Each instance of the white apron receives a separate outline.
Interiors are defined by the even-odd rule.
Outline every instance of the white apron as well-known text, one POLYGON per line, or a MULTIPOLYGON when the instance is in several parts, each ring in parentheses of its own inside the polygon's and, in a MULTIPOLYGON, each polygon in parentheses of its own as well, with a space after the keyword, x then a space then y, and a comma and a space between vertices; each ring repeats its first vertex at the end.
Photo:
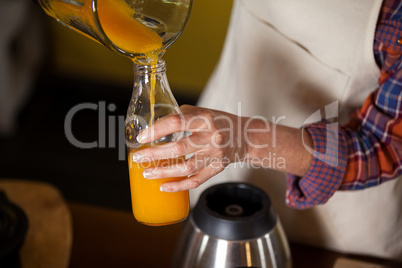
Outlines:
MULTIPOLYGON (((221 59, 200 100, 199 106, 222 110, 243 116, 262 116, 271 120, 278 120, 282 115, 287 117, 278 123, 298 128, 315 112, 336 101, 339 105, 339 118, 341 123, 346 123, 349 112, 361 105, 370 92, 376 89, 380 72, 373 57, 373 43, 376 24, 382 1, 378 0, 342 0, 334 1, 312 0, 235 0, 228 34, 221 59)), ((355 253, 402 260, 402 180, 398 179, 387 182, 379 186, 359 191, 339 191, 324 205, 305 210, 289 209, 285 204, 286 183, 284 174, 267 169, 251 169, 237 163, 229 166, 226 170, 191 192, 191 201, 193 205, 197 202, 200 193, 214 184, 230 181, 250 182, 266 190, 270 196, 290 241, 306 243, 342 252, 355 253)))

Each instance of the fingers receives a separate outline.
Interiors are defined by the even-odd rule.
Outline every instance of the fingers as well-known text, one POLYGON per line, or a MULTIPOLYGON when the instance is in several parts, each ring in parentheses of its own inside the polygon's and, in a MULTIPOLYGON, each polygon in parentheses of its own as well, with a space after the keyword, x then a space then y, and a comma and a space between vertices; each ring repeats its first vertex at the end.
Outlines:
POLYGON ((205 167, 204 159, 198 161, 196 158, 192 157, 192 158, 177 164, 164 166, 160 166, 149 168, 144 170, 143 175, 145 178, 150 179, 171 178, 174 177, 186 177, 195 174, 205 167))
POLYGON ((183 114, 177 114, 175 115, 171 115, 165 116, 157 120, 152 126, 147 129, 141 130, 138 134, 137 141, 141 143, 147 143, 158 139, 173 133, 180 132, 184 131, 184 123, 183 114))
POLYGON ((138 163, 145 162, 149 162, 154 161, 160 159, 175 158, 188 155, 207 148, 209 147, 209 135, 206 133, 197 133, 184 138, 179 140, 156 146, 150 147, 140 150, 133 154, 133 161, 138 163))
POLYGON ((181 106, 182 114, 173 114, 160 118, 149 128, 140 132, 136 140, 142 143, 148 143, 174 133, 187 131, 191 131, 191 135, 182 139, 153 147, 152 146, 135 152, 132 160, 138 163, 145 162, 152 162, 156 163, 160 160, 167 159, 179 159, 187 155, 192 155, 192 157, 180 163, 165 165, 158 165, 144 170, 143 174, 145 178, 150 179, 173 178, 179 178, 178 181, 167 182, 161 185, 161 191, 174 192, 197 188, 201 184, 223 170, 232 161, 231 157, 234 149, 228 147, 231 136, 225 135, 225 130, 233 128, 234 116, 222 112, 191 106, 181 106))
POLYGON ((162 191, 167 192, 176 192, 188 190, 197 188, 198 187, 214 176, 222 171, 222 169, 217 169, 210 167, 212 166, 207 166, 195 175, 183 180, 179 181, 171 182, 162 184, 160 188, 161 188, 162 191))
POLYGON ((171 160, 168 165, 157 165, 153 167, 148 168, 143 171, 143 176, 148 179, 157 179, 166 178, 179 177, 192 176, 196 174, 206 167, 214 169, 223 169, 227 164, 223 163, 218 159, 211 157, 206 157, 202 154, 194 154, 193 156, 185 161, 180 161, 180 159, 176 158, 178 160, 174 164, 171 160))
POLYGON ((168 135, 170 134, 187 131, 198 132, 212 126, 210 121, 212 116, 208 116, 209 111, 205 109, 200 108, 186 105, 181 107, 182 113, 180 114, 173 114, 165 116, 160 118, 150 127, 146 129, 140 131, 137 137, 137 141, 141 143, 148 143, 168 135))
POLYGON ((143 174, 145 178, 150 179, 172 178, 175 177, 180 178, 189 177, 181 180, 165 183, 161 186, 161 190, 167 192, 175 192, 187 190, 196 188, 203 183, 222 171, 229 164, 218 161, 211 161, 207 158, 202 158, 197 160, 194 156, 186 161, 179 164, 163 167, 158 167, 146 169, 143 174))

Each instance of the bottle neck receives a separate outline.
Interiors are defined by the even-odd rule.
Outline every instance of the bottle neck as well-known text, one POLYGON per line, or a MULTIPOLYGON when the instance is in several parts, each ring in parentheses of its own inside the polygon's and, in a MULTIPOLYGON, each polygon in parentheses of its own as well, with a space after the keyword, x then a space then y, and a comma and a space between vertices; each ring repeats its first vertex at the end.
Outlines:
POLYGON ((178 107, 177 103, 171 91, 168 81, 166 73, 166 64, 164 60, 159 60, 157 64, 147 65, 142 65, 134 64, 134 85, 133 92, 134 100, 142 100, 150 103, 150 109, 153 109, 161 104, 168 104, 173 106, 178 107))
MULTIPOLYGON (((159 60, 157 64, 151 65, 142 65, 134 64, 134 85, 133 92, 128 111, 127 110, 126 129, 126 133, 135 133, 150 126, 159 118, 174 113, 180 113, 178 105, 171 91, 166 74, 166 66, 165 61, 159 60)), ((172 141, 182 136, 182 134, 171 134, 152 143, 158 143, 172 141)), ((138 145, 134 139, 133 141, 133 148, 138 145)), ((128 140, 132 140, 133 135, 128 135, 128 140)))
POLYGON ((147 76, 147 75, 158 74, 162 74, 166 72, 166 64, 164 60, 160 59, 157 64, 145 64, 147 65, 138 64, 134 63, 134 75, 147 76))

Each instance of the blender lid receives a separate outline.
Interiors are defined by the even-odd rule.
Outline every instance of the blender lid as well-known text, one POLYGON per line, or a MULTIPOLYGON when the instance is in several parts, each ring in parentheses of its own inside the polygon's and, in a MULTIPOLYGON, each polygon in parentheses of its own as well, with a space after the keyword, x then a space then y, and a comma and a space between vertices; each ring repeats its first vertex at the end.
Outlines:
POLYGON ((193 211, 191 216, 196 226, 208 235, 218 238, 228 240, 245 240, 260 237, 270 232, 276 225, 277 218, 272 206, 269 196, 261 189, 250 184, 242 183, 224 183, 210 187, 202 193, 193 211))
POLYGON ((20 207, 13 203, 9 201, 4 191, 0 191, 0 260, 13 253, 20 248, 25 238, 28 227, 28 220, 25 213, 20 207))

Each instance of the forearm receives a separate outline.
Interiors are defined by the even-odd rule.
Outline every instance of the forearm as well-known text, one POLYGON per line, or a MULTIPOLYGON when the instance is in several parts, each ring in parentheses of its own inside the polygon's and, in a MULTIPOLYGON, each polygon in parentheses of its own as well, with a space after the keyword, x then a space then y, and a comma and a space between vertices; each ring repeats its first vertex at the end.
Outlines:
MULTIPOLYGON (((286 201, 287 205, 294 208, 303 209, 325 203, 339 188, 342 182, 346 167, 348 149, 346 140, 336 125, 321 123, 317 123, 306 127, 302 129, 298 129, 271 124, 267 127, 265 132, 253 132, 249 137, 253 144, 270 144, 264 148, 256 148, 256 146, 252 146, 248 149, 249 155, 248 162, 254 158, 260 159, 275 154, 276 158, 281 157, 285 160, 286 164, 283 168, 273 164, 271 168, 283 171, 287 173, 287 184, 286 201)), ((254 128, 262 128, 265 121, 254 121, 254 128)))
POLYGON ((259 119, 242 118, 242 125, 245 143, 247 147, 247 157, 245 161, 250 161, 253 165, 270 168, 299 176, 304 176, 309 169, 312 161, 312 155, 306 149, 306 147, 313 148, 313 143, 312 138, 308 131, 302 129, 292 128, 285 126, 279 125, 259 119))

